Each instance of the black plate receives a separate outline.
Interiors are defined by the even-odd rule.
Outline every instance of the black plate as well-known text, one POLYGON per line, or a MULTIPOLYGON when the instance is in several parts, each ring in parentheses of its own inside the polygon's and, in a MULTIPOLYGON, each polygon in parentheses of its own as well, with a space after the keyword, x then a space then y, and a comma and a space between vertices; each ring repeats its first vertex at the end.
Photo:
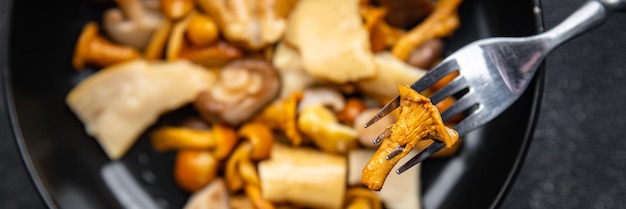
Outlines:
MULTIPOLYGON (((17 140, 32 176, 47 204, 52 207, 71 208, 121 208, 130 203, 140 207, 157 206, 180 208, 184 203, 188 195, 177 188, 172 179, 172 154, 155 154, 144 135, 120 162, 110 162, 95 140, 86 135, 83 126, 64 104, 64 96, 85 74, 75 73, 70 64, 74 44, 83 25, 89 20, 99 20, 104 6, 91 4, 86 1, 58 1, 41 0, 37 1, 2 1, 14 7, 2 15, 10 18, 10 27, 3 26, 0 30, 5 34, 8 27, 8 54, 1 53, 3 60, 10 61, 0 63, 5 76, 8 89, 5 94, 17 140)), ((521 99, 502 115, 484 127, 469 134, 459 155, 449 160, 429 160, 424 163, 422 179, 424 208, 488 208, 497 206, 514 179, 524 157, 532 135, 543 81, 543 69, 540 72, 521 99)), ((534 13, 537 3, 532 0, 466 0, 460 10, 462 26, 448 42, 448 52, 479 38, 494 36, 521 36, 534 34, 541 30, 539 16, 534 13)), ((184 109, 162 117, 159 123, 167 123, 186 113, 184 109)))

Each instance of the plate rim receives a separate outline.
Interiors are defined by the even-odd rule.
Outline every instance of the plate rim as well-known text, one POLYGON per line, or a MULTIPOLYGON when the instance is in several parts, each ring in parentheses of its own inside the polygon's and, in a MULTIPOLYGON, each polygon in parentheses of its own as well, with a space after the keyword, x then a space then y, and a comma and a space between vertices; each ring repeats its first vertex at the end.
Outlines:
MULTIPOLYGON (((9 45, 10 29, 12 24, 13 4, 14 0, 0 0, 0 69, 2 73, 0 75, 3 87, 2 98, 8 119, 8 131, 7 136, 15 140, 18 146, 22 163, 25 165, 31 180, 34 184, 38 194, 48 208, 58 208, 58 204, 54 200, 45 185, 31 158, 23 137, 16 111, 12 86, 10 67, 9 45)), ((545 79, 545 59, 541 65, 534 79, 535 84, 532 94, 533 102, 532 100, 529 118, 529 126, 526 128, 521 147, 519 151, 512 167, 500 190, 495 197, 490 208, 497 208, 501 206, 515 182, 519 173, 523 167, 528 150, 532 142, 534 130, 538 119, 541 101, 543 100, 543 91, 545 79)), ((544 22, 541 4, 541 0, 531 0, 536 26, 536 33, 544 32, 544 22)))
MULTIPOLYGON (((519 173, 523 167, 528 151, 528 150, 532 143, 535 129, 540 112, 541 103, 543 99, 543 89, 545 85, 545 66, 546 58, 541 63, 534 79, 535 84, 535 88, 532 96, 533 100, 531 105, 529 125, 524 135, 521 148, 517 155, 512 168, 504 182, 503 186, 498 193, 490 208, 499 208, 504 202, 507 196, 517 179, 519 173)), ((541 4, 541 0, 532 0, 533 11, 535 19, 536 29, 536 33, 541 33, 545 31, 545 24, 543 16, 543 12, 541 4)))
POLYGON ((46 188, 30 156, 30 154, 24 140, 16 113, 13 91, 13 87, 11 79, 9 79, 11 75, 10 68, 9 43, 9 38, 11 34, 10 29, 12 25, 13 4, 14 0, 0 0, 0 29, 0 69, 2 73, 0 75, 3 87, 2 98, 8 119, 8 127, 9 129, 7 135, 13 139, 10 140, 15 140, 18 147, 22 162, 26 168, 31 181, 35 186, 39 197, 43 200, 44 204, 49 208, 58 208, 54 200, 46 188))

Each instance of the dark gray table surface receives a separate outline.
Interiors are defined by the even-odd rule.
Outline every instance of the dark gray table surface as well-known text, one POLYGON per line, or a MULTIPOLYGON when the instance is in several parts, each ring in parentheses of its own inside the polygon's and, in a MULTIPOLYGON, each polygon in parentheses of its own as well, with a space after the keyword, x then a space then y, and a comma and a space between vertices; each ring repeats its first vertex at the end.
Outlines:
MULTIPOLYGON (((501 208, 512 209, 543 208, 626 208, 626 138, 626 90, 626 12, 614 14, 606 23, 595 30, 576 38, 557 49, 547 58, 545 86, 538 122, 530 148, 522 169, 501 208)), ((15 140, 10 138, 7 115, 4 103, 0 101, 0 208, 41 208, 45 207, 34 186, 21 159, 15 140)), ((582 4, 584 0, 541 0, 546 28, 551 28, 582 4)))

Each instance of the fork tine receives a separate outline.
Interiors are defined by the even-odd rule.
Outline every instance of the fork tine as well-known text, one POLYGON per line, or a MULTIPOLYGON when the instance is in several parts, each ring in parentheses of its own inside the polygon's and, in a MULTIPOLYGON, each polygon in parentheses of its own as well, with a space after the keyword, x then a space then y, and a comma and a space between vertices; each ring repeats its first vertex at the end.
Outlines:
POLYGON ((470 114, 466 116, 465 116, 463 120, 457 124, 456 124, 454 128, 461 137, 470 131, 475 127, 481 125, 480 122, 479 112, 483 110, 479 107, 480 108, 476 110, 470 114))
POLYGON ((394 150, 385 157, 386 160, 389 160, 393 158, 401 153, 405 150, 405 147, 403 146, 397 146, 394 150))
POLYGON ((421 92, 427 88, 431 86, 436 82, 445 76, 459 69, 457 61, 454 58, 449 60, 445 60, 430 70, 421 78, 417 81, 415 83, 411 84, 411 88, 419 92, 421 92))
MULTIPOLYGON (((458 64, 455 59, 450 59, 441 63, 424 75, 421 79, 410 85, 411 88, 419 92, 421 92, 445 76, 454 71, 458 69, 458 64)), ((401 97, 397 96, 388 103, 375 115, 363 126, 366 128, 390 113, 394 110, 400 106, 400 98, 401 97)))
POLYGON ((390 136, 392 132, 391 131, 391 127, 388 127, 372 141, 374 145, 376 145, 383 141, 386 138, 390 136))
POLYGON ((477 104, 476 98, 470 94, 474 94, 470 91, 459 99, 455 103, 442 113, 441 112, 441 117, 443 121, 446 121, 458 114, 477 104))
POLYGON ((364 126, 366 128, 368 127, 385 116, 387 115, 400 106, 400 96, 397 96, 393 99, 378 111, 377 114, 372 117, 364 126))
POLYGON ((467 82, 465 78, 460 76, 459 76, 442 88, 433 94, 430 98, 431 102, 434 104, 436 104, 440 102, 444 99, 454 94, 467 87, 467 82))
POLYGON ((441 141, 435 140, 435 141, 404 164, 399 168, 396 171, 397 174, 400 174, 426 159, 445 147, 445 143, 441 141))

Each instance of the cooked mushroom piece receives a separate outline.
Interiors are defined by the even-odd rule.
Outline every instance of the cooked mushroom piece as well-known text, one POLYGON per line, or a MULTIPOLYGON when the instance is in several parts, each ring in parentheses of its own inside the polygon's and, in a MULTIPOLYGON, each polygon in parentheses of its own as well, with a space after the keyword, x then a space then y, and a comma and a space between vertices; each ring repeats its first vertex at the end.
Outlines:
POLYGON ((249 119, 258 111, 260 110, 274 98, 278 95, 280 84, 277 72, 270 64, 265 61, 257 59, 242 59, 233 62, 221 69, 218 79, 214 87, 201 93, 195 102, 194 106, 205 120, 221 122, 236 126, 249 119))
POLYGON ((160 114, 176 109, 193 101, 200 92, 210 88, 215 80, 216 75, 202 67, 183 60, 174 62, 148 62, 144 60, 136 60, 110 66, 85 79, 70 91, 66 98, 66 102, 71 109, 85 125, 87 133, 96 138, 111 159, 116 160, 122 157, 144 130, 157 120, 160 114))
POLYGON ((199 191, 195 192, 188 200, 183 209, 210 209, 208 208, 217 209, 228 209, 231 201, 223 179, 217 178, 205 187, 199 191))
POLYGON ((216 178, 219 165, 219 161, 208 150, 194 149, 180 149, 177 153, 174 165, 174 179, 178 186, 182 189, 189 192, 194 192, 203 188, 216 178))
POLYGON ((305 70, 316 78, 342 84, 373 77, 377 72, 370 46, 368 31, 363 26, 363 22, 359 12, 359 0, 330 1, 326 0, 300 0, 289 16, 285 37, 285 41, 290 44, 298 50, 305 70), (332 15, 327 14, 332 10, 332 15))
POLYGON ((72 64, 75 69, 79 71, 83 70, 88 65, 93 65, 99 67, 105 67, 112 64, 139 58, 139 52, 135 49, 131 47, 118 45, 107 40, 100 36, 98 32, 98 24, 94 22, 89 22, 84 26, 80 36, 76 44, 72 61, 72 64))
POLYGON ((263 197, 273 202, 286 202, 306 208, 341 208, 346 190, 347 162, 345 157, 307 148, 295 148, 277 144, 272 149, 271 155, 270 159, 259 162, 258 168, 262 192, 263 197))
POLYGON ((298 111, 301 111, 306 108, 311 106, 322 105, 331 108, 334 112, 338 112, 345 108, 345 99, 343 95, 337 90, 329 87, 313 87, 305 90, 303 96, 302 100, 300 102, 298 107, 298 111))
POLYGON ((197 3, 202 9, 216 19, 218 24, 223 31, 223 34, 227 40, 252 50, 257 50, 274 43, 283 35, 285 28, 285 19, 278 14, 276 9, 277 1, 273 0, 250 1, 242 0, 198 0, 197 3))
POLYGON ((112 39, 120 43, 142 49, 146 46, 153 32, 160 26, 164 19, 160 12, 148 9, 144 3, 139 0, 116 0, 117 4, 119 8, 114 8, 107 10, 103 16, 103 23, 105 30, 112 39))

